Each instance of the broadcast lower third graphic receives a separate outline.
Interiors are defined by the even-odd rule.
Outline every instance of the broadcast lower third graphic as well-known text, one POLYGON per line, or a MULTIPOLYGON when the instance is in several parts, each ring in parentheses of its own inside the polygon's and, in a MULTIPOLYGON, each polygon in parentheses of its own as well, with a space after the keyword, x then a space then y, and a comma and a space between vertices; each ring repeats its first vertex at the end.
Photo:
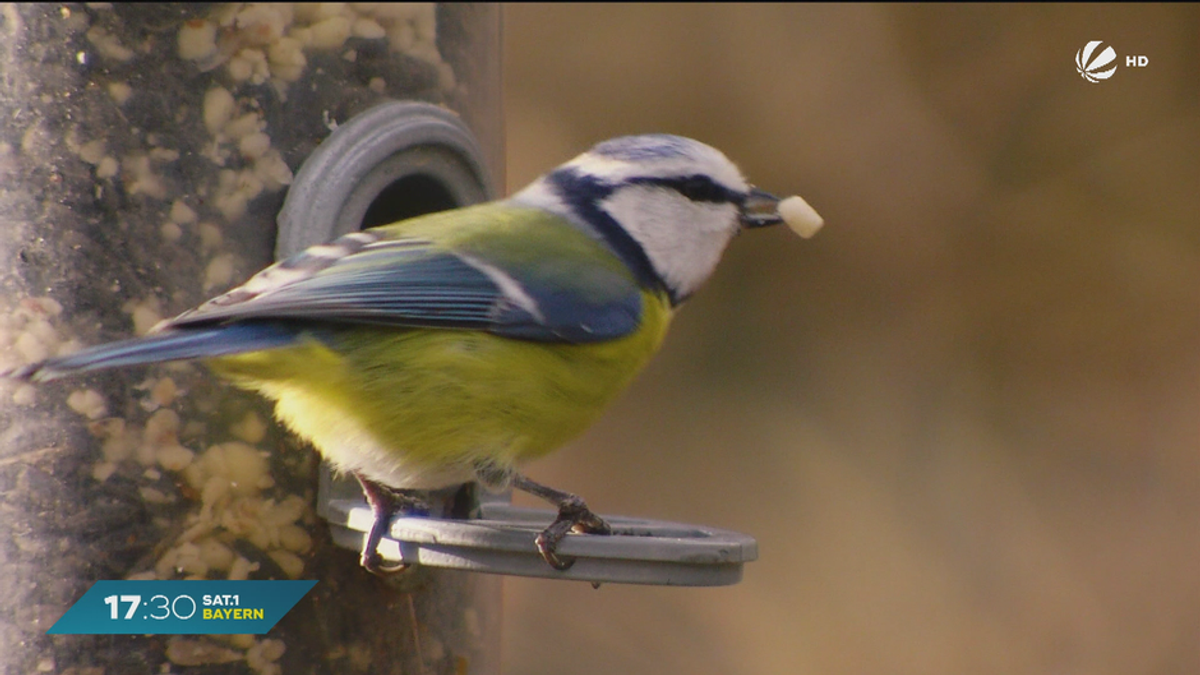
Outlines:
POLYGON ((195 634, 266 634, 318 582, 311 580, 247 580, 231 581, 209 580, 103 580, 97 582, 48 630, 48 634, 147 634, 170 635, 195 634))
MULTIPOLYGON (((1113 77, 1119 65, 1118 55, 1114 47, 1101 40, 1092 40, 1076 52, 1075 61, 1076 68, 1081 77, 1090 83, 1099 83, 1113 77)), ((1125 55, 1124 63, 1127 68, 1142 68, 1147 66, 1149 60, 1146 55, 1125 55)))

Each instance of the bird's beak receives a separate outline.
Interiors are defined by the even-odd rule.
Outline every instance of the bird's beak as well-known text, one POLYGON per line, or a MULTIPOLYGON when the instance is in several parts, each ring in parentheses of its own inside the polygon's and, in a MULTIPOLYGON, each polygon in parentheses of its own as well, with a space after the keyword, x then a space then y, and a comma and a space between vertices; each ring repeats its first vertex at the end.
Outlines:
POLYGON ((742 204, 740 216, 741 225, 745 228, 756 228, 780 224, 784 222, 778 211, 780 198, 758 188, 752 187, 748 197, 742 204))
POLYGON ((781 199, 757 188, 751 187, 750 193, 742 205, 740 215, 741 225, 745 228, 757 228, 783 223, 803 238, 809 238, 822 228, 824 222, 820 215, 803 199, 795 195, 781 199))

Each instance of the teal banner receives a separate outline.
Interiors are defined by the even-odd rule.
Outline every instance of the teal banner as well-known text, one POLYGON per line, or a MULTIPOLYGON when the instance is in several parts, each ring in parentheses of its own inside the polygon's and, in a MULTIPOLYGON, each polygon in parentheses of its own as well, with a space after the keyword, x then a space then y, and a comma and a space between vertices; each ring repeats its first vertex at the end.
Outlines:
POLYGON ((258 580, 236 581, 202 580, 148 581, 122 580, 97 582, 46 632, 55 634, 265 634, 318 582, 312 580, 258 580))

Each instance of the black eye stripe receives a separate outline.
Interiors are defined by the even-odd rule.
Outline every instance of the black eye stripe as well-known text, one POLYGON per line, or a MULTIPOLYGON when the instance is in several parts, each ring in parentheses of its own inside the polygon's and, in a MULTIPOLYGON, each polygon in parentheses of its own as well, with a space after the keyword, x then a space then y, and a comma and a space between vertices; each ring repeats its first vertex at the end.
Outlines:
POLYGON ((665 178, 655 177, 643 177, 633 178, 629 182, 634 184, 658 186, 674 190, 690 200, 698 202, 739 204, 743 202, 745 197, 718 184, 709 177, 702 175, 685 176, 665 178))

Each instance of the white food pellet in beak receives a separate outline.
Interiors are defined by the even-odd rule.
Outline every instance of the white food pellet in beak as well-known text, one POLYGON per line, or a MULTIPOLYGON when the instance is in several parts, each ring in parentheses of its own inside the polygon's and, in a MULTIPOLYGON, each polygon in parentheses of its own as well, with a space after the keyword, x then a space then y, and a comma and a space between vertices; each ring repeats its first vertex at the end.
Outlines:
POLYGON ((803 198, 793 195, 780 201, 777 208, 779 215, 790 229, 803 238, 810 238, 820 230, 824 223, 822 218, 803 198))

